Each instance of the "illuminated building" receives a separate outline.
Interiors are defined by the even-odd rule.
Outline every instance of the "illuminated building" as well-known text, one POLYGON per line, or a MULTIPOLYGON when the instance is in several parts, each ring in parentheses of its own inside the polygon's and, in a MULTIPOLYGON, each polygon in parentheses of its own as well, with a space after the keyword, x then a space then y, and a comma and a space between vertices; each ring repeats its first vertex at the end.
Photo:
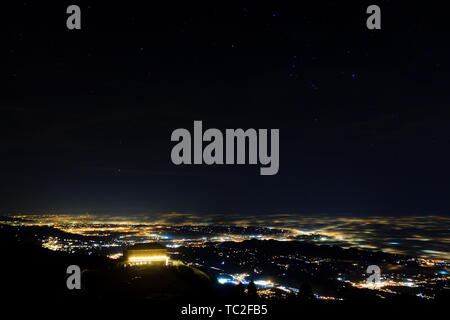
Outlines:
POLYGON ((149 265, 147 264, 156 265, 169 265, 169 258, 166 253, 166 248, 160 244, 156 243, 140 243, 132 246, 125 250, 123 255, 125 260, 125 264, 130 266, 139 265, 149 265))

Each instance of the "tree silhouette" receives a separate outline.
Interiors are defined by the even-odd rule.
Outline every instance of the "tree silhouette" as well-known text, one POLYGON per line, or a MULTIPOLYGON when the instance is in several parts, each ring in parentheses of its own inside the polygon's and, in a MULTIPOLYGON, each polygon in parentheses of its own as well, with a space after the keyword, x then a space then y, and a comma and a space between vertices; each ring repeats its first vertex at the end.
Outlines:
POLYGON ((251 280, 247 287, 248 291, 248 296, 253 297, 255 297, 257 294, 257 290, 255 285, 253 281, 254 280, 251 280))
POLYGON ((309 283, 304 281, 300 287, 300 289, 299 296, 300 300, 305 301, 305 302, 314 300, 315 296, 314 295, 311 287, 309 283))

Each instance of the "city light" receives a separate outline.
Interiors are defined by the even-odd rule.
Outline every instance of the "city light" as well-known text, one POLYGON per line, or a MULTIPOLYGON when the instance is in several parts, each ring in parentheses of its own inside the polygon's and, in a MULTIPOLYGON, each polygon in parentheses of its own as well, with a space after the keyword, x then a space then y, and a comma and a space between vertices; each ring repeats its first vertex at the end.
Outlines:
MULTIPOLYGON (((443 281, 448 281, 449 262, 444 258, 448 253, 442 254, 436 249, 432 250, 419 247, 416 251, 418 255, 393 256, 392 261, 381 264, 382 278, 378 284, 367 283, 366 266, 359 253, 383 249, 385 243, 396 247, 390 253, 400 253, 400 247, 411 241, 416 245, 429 246, 431 237, 419 234, 421 229, 448 225, 442 218, 431 221, 419 217, 411 218, 397 218, 395 227, 409 229, 417 227, 415 233, 399 241, 400 236, 379 242, 373 226, 388 226, 387 218, 328 218, 304 217, 300 220, 277 218, 277 226, 249 226, 239 220, 240 225, 210 225, 205 221, 200 224, 183 224, 177 225, 164 223, 163 218, 151 222, 139 217, 117 217, 85 215, 36 215, 32 216, 15 216, 11 220, 0 221, 0 225, 8 225, 19 228, 36 227, 51 227, 63 232, 52 234, 44 233, 34 235, 43 248, 70 253, 107 256, 123 266, 170 265, 182 264, 210 271, 217 276, 217 282, 222 285, 248 285, 253 278, 259 296, 266 298, 283 297, 300 292, 300 284, 289 276, 294 272, 301 272, 307 277, 315 278, 320 270, 330 270, 329 279, 334 279, 339 287, 348 285, 361 289, 371 289, 380 298, 399 293, 407 287, 415 296, 425 299, 434 299, 436 286, 443 281), (305 255, 302 250, 295 250, 296 244, 316 245, 321 247, 359 248, 358 258, 341 261, 338 256, 329 256, 330 250, 321 256, 305 255), (151 250, 133 250, 134 245, 149 244, 151 250), (257 243, 276 245, 266 253, 257 243), (280 253, 277 249, 292 246, 289 253, 280 253), (409 266, 417 266, 417 275, 411 275, 409 266), (421 256, 424 251, 440 257, 421 256), (152 249, 152 243, 160 243, 160 248, 152 249), (304 228, 290 226, 303 223, 304 228)), ((317 299, 341 299, 337 297, 317 295, 317 299)), ((446 239, 439 239, 440 243, 445 243, 446 239)))

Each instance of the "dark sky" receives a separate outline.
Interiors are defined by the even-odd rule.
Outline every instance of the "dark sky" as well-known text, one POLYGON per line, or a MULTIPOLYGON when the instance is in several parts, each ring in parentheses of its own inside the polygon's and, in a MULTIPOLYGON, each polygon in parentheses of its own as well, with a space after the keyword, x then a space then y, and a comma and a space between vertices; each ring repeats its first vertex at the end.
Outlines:
POLYGON ((2 53, 0 111, 0 213, 69 212, 114 213, 161 212, 231 213, 374 214, 448 214, 450 193, 449 49, 445 10, 423 3, 418 7, 393 1, 297 1, 291 6, 213 4, 169 3, 165 6, 149 0, 145 6, 136 2, 64 1, 45 6, 38 1, 16 2, 2 9, 2 53), (280 170, 276 176, 259 176, 259 166, 174 166, 170 160, 172 130, 182 127, 192 131, 193 120, 202 120, 205 128, 280 128, 280 170), (382 14, 382 30, 366 29, 366 9, 369 4, 379 4, 382 14), (66 7, 78 3, 82 11, 82 30, 66 29, 66 7))

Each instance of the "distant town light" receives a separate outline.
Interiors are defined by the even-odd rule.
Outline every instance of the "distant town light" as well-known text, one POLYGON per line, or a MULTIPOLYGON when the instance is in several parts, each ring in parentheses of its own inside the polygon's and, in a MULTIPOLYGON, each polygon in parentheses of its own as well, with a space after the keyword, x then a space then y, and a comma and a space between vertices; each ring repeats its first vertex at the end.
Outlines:
POLYGON ((271 281, 265 280, 258 280, 254 281, 254 284, 260 286, 268 287, 269 286, 273 286, 273 283, 271 281))

